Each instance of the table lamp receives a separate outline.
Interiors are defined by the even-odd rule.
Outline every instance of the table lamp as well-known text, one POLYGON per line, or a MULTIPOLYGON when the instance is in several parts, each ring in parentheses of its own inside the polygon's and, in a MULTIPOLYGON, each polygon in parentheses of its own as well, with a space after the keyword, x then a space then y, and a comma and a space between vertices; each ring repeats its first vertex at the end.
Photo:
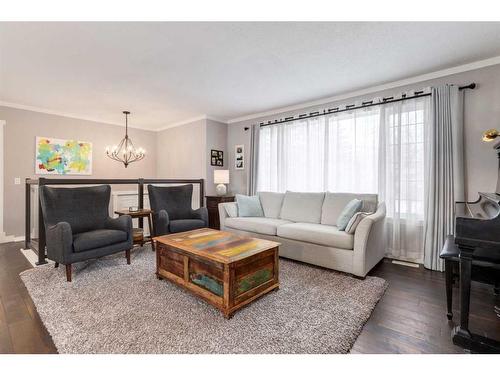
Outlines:
POLYGON ((217 184, 216 191, 216 192, 218 196, 222 196, 226 194, 227 190, 225 184, 229 184, 229 170, 214 170, 214 184, 217 184))

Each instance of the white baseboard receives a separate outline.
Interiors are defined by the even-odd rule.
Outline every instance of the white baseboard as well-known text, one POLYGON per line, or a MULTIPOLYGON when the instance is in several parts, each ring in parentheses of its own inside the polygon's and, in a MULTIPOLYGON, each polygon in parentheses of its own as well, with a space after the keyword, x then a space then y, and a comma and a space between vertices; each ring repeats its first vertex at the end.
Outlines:
MULTIPOLYGON (((22 249, 21 247, 20 251, 30 263, 33 267, 37 267, 36 262, 38 262, 38 256, 33 250, 29 249, 22 249)), ((54 262, 48 259, 45 260, 49 263, 47 264, 53 264, 54 262)))
POLYGON ((418 268, 420 267, 420 265, 416 263, 409 262, 396 260, 392 260, 392 263, 395 264, 409 267, 418 268))
POLYGON ((25 236, 19 236, 9 235, 5 235, 5 233, 0 233, 0 244, 3 243, 14 242, 23 241, 25 240, 25 236))

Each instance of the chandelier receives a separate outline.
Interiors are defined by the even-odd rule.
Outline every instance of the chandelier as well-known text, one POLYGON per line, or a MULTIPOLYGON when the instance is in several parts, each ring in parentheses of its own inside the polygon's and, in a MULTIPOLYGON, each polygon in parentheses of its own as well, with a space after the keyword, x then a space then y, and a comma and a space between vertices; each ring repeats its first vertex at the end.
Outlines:
POLYGON ((122 111, 125 115, 125 119, 126 127, 125 137, 121 140, 119 144, 114 146, 110 149, 109 145, 106 148, 106 155, 113 160, 124 163, 125 169, 131 163, 142 160, 145 156, 145 150, 141 148, 136 150, 131 139, 129 138, 128 133, 128 115, 131 113, 128 111, 122 111))

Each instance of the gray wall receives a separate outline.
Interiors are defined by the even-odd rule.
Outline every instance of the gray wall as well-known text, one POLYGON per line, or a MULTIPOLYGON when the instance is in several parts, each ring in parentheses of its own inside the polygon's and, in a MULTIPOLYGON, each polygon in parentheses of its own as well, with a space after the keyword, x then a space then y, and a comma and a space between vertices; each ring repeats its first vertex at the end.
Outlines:
POLYGON ((205 178, 206 172, 206 151, 206 120, 200 120, 188 124, 166 129, 156 134, 157 144, 157 155, 156 172, 158 178, 205 178))
POLYGON ((215 195, 216 193, 213 175, 215 169, 228 169, 227 141, 228 125, 224 123, 219 122, 208 119, 206 122, 206 150, 205 155, 207 156, 206 169, 206 195, 215 195), (224 151, 224 159, 222 167, 211 166, 210 155, 212 149, 224 151))
POLYGON ((368 95, 312 107, 305 107, 298 111, 283 113, 228 125, 228 146, 230 162, 231 187, 232 193, 246 193, 248 178, 248 157, 250 137, 250 131, 244 131, 244 127, 256 123, 273 119, 335 106, 344 103, 350 104, 359 100, 368 100, 375 97, 389 96, 403 91, 448 83, 462 85, 474 82, 479 86, 474 90, 466 90, 464 102, 465 144, 466 176, 469 199, 476 199, 478 191, 491 192, 495 190, 497 177, 497 159, 490 143, 486 144, 481 141, 482 132, 488 128, 500 128, 500 64, 472 71, 462 73, 393 89, 374 93, 368 95), (234 158, 234 148, 235 144, 244 144, 247 164, 244 171, 235 171, 232 162, 234 158))
POLYGON ((215 194, 215 186, 213 182, 213 170, 218 168, 223 169, 227 169, 227 154, 226 150, 227 140, 227 124, 208 119, 203 119, 179 126, 166 129, 158 133, 157 138, 157 174, 158 178, 205 178, 205 191, 207 195, 215 194), (211 149, 215 149, 224 151, 224 168, 210 166, 210 153, 211 149))
MULTIPOLYGON (((146 158, 140 162, 131 164, 126 170, 122 164, 108 158, 105 154, 105 146, 115 144, 124 136, 124 127, 81 120, 0 106, 0 120, 6 120, 4 146, 4 230, 6 234, 20 236, 24 235, 24 179, 28 177, 36 178, 35 171, 35 136, 43 136, 66 139, 76 139, 93 143, 93 174, 89 176, 69 176, 77 178, 136 178, 140 177, 151 178, 156 177, 156 133, 137 129, 129 129, 129 133, 137 147, 143 147, 147 152, 146 158), (14 185, 14 177, 21 177, 21 185, 14 185)), ((49 178, 69 177, 50 175, 49 178)), ((128 189, 123 185, 121 189, 128 189)))

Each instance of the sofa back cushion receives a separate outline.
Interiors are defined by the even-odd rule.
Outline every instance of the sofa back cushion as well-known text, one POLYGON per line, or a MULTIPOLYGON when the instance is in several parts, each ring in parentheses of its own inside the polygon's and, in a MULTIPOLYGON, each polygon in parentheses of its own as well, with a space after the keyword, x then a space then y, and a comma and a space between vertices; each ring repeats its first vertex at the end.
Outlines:
POLYGON ((285 194, 276 192, 259 192, 258 195, 264 212, 264 216, 270 218, 279 218, 282 206, 283 201, 285 194))
POLYGON ((320 223, 323 202, 325 193, 295 192, 287 191, 285 194, 279 218, 296 222, 320 223))
POLYGON ((372 212, 376 211, 378 203, 378 194, 339 193, 335 193, 327 192, 323 203, 321 217, 321 224, 332 225, 337 225, 337 220, 342 211, 347 204, 354 199, 358 199, 363 201, 363 205, 360 211, 367 212, 372 212))

